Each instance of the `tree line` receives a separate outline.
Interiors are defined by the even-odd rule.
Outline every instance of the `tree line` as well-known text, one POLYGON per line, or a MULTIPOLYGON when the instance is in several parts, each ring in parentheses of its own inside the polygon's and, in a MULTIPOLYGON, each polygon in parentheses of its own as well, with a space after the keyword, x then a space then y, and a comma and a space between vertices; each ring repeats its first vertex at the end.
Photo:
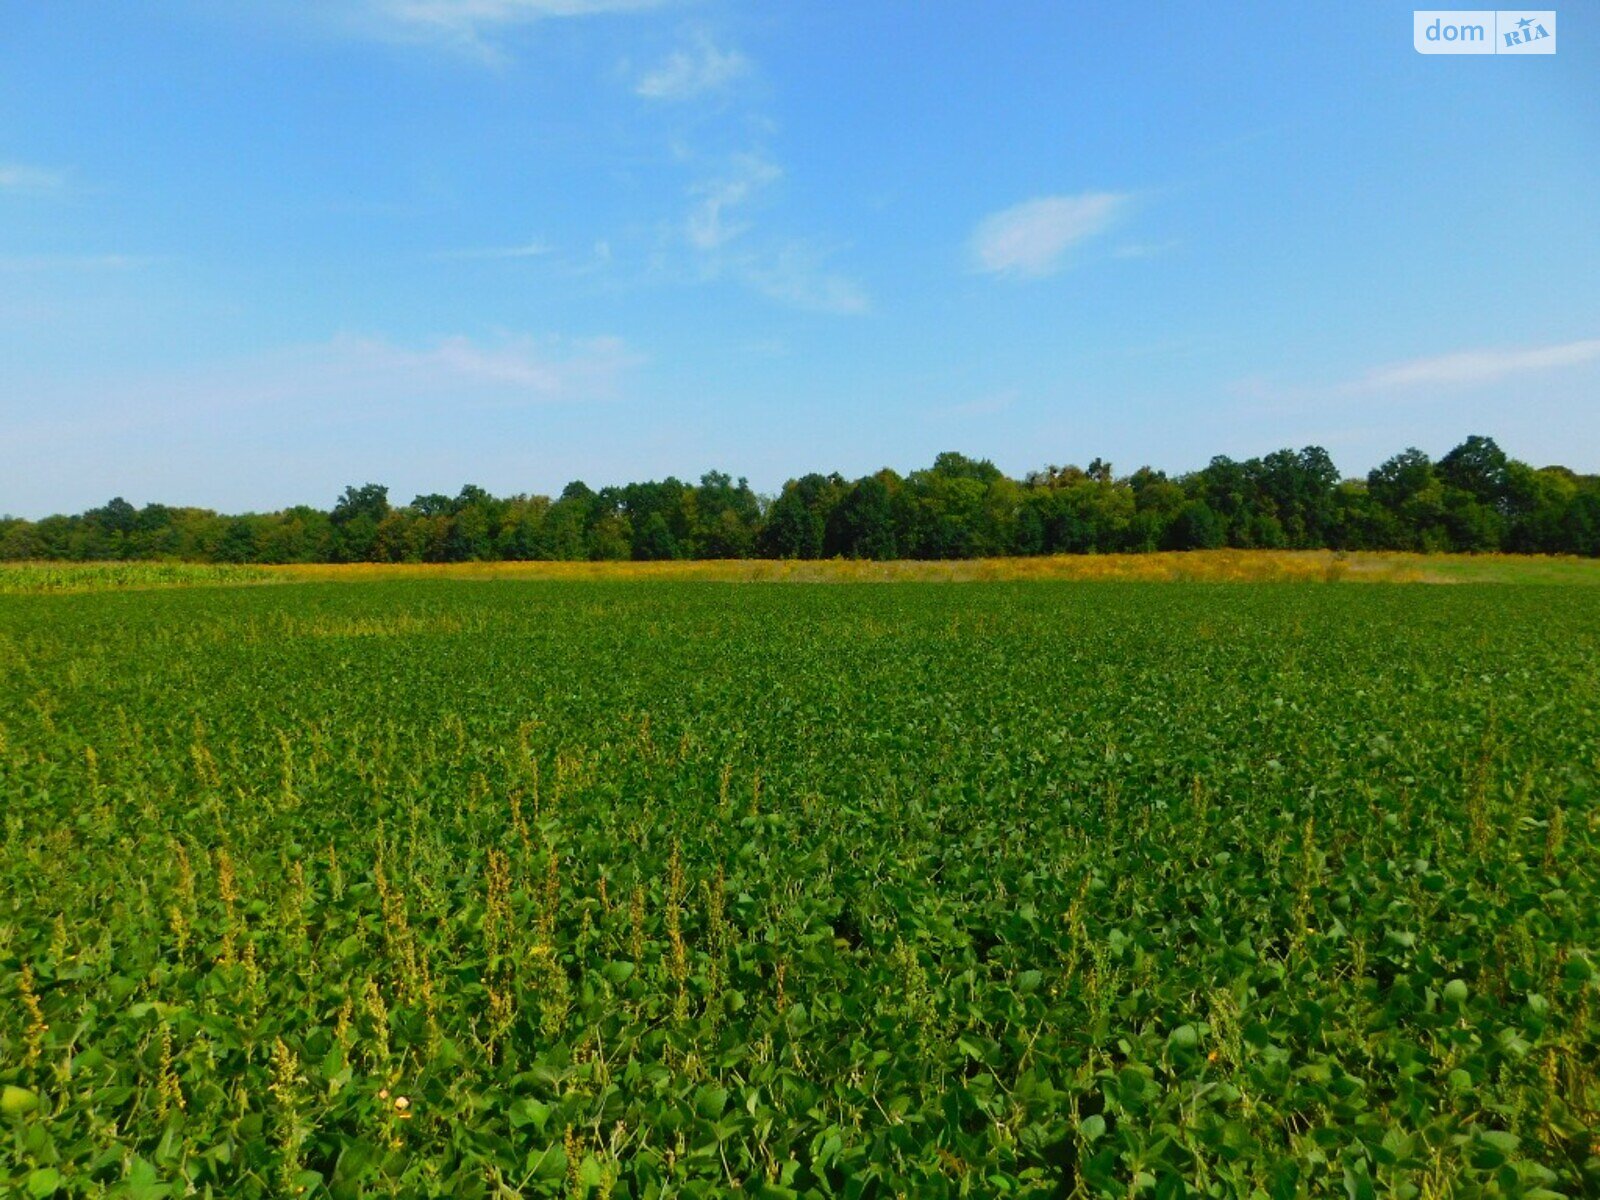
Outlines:
POLYGON ((929 467, 903 476, 888 468, 855 480, 814 473, 787 482, 778 496, 760 496, 742 479, 712 470, 693 485, 675 478, 596 489, 573 481, 556 497, 522 494, 499 498, 472 484, 453 496, 429 493, 397 506, 378 483, 347 487, 329 510, 300 505, 272 513, 233 515, 153 503, 139 508, 120 498, 80 514, 30 520, 0 517, 0 560, 172 560, 247 563, 803 558, 932 559, 1221 548, 1311 548, 1600 555, 1600 478, 1555 466, 1536 468, 1508 457, 1490 437, 1471 436, 1436 462, 1414 447, 1396 455, 1361 479, 1344 479, 1323 448, 1287 449, 1243 461, 1217 456, 1202 470, 1175 476, 1146 467, 1121 476, 1099 458, 1084 468, 1051 466, 1013 480, 989 462, 947 451, 929 467))

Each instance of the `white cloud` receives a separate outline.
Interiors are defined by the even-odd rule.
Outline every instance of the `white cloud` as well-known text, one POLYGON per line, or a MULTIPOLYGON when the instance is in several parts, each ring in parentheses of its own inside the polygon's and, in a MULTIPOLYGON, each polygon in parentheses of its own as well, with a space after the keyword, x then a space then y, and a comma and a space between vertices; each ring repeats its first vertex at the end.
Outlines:
POLYGON ((737 50, 720 51, 707 37, 701 36, 692 48, 675 52, 639 80, 635 90, 639 95, 649 99, 675 101, 718 90, 750 71, 750 61, 737 50))
POLYGON ((1013 408, 1022 395, 1021 389, 1011 387, 987 393, 966 401, 952 404, 934 412, 933 416, 964 417, 987 417, 997 415, 1013 408))
POLYGON ((333 383, 349 394, 377 399, 438 396, 453 396, 492 402, 563 402, 601 398, 611 393, 619 375, 637 360, 620 338, 608 337, 577 339, 507 335, 487 344, 458 334, 421 347, 408 347, 383 338, 341 335, 327 344, 292 353, 305 377, 295 390, 322 389, 333 383))
POLYGON ((140 268, 157 261, 153 256, 120 254, 69 254, 0 256, 0 273, 21 272, 124 270, 140 268))
POLYGON ((1113 252, 1114 257, 1128 259, 1144 259, 1161 256, 1181 244, 1175 239, 1154 243, 1130 243, 1119 246, 1113 252))
POLYGON ((860 315, 870 310, 870 301, 864 287, 847 276, 827 270, 822 262, 823 256, 806 242, 789 242, 765 257, 754 255, 741 257, 731 264, 731 273, 746 284, 769 298, 802 310, 840 315, 860 315))
POLYGON ((1472 350, 1416 359, 1379 368, 1346 386, 1350 390, 1368 391, 1419 386, 1470 386, 1600 360, 1600 337, 1532 348, 1472 350))
POLYGON ((1035 278, 1052 274, 1060 268, 1064 254, 1070 247, 1110 228, 1125 206, 1128 196, 1101 192, 1036 198, 983 218, 972 236, 972 250, 978 270, 1020 278, 1035 278))
POLYGON ((341 334, 325 342, 290 347, 237 360, 169 371, 140 379, 70 381, 57 376, 31 384, 25 380, 6 381, 0 393, 29 398, 33 411, 52 415, 51 427, 77 414, 127 429, 218 417, 225 413, 292 416, 312 424, 377 418, 405 411, 458 416, 469 411, 604 400, 614 395, 621 378, 641 360, 616 337, 571 338, 508 334, 489 340, 456 335, 411 345, 380 336, 341 334))
POLYGON ((738 214, 756 202, 761 193, 783 177, 783 169, 758 154, 745 154, 734 160, 733 169, 720 178, 694 187, 690 193, 696 197, 686 220, 684 236, 698 257, 694 277, 700 281, 735 281, 779 303, 807 311, 853 316, 870 310, 870 300, 863 286, 847 276, 827 269, 828 251, 810 240, 794 238, 778 239, 751 236, 754 223, 738 214))
MULTIPOLYGON (((1582 406, 1591 375, 1600 367, 1600 337, 1535 347, 1478 349, 1412 359, 1378 367, 1344 380, 1284 382, 1262 373, 1232 380, 1225 389, 1237 405, 1231 410, 1242 419, 1323 417, 1332 412, 1369 414, 1374 421, 1387 422, 1400 413, 1437 412, 1442 404, 1463 418, 1480 408, 1483 415, 1469 421, 1509 430, 1518 422, 1533 423, 1553 405, 1582 406)), ((1419 440, 1416 433, 1395 433, 1396 444, 1419 440)), ((1570 410, 1563 423, 1571 424, 1570 410)))
POLYGON ((734 171, 721 179, 700 185, 692 191, 698 198, 687 219, 687 236, 692 245, 702 251, 716 250, 743 234, 749 227, 748 223, 728 219, 731 211, 747 204, 760 192, 782 177, 782 168, 757 155, 742 155, 736 160, 734 171))
POLYGON ((401 20, 448 25, 479 25, 524 22, 548 18, 579 17, 606 13, 634 11, 658 7, 667 0, 372 0, 371 7, 401 20))
POLYGON ((38 193, 56 190, 64 186, 65 180, 61 173, 40 167, 14 163, 0 163, 0 192, 38 193))
POLYGON ((449 336, 420 342, 355 334, 207 363, 182 364, 143 373, 57 370, 25 375, 13 361, 0 359, 0 509, 25 506, 36 513, 85 507, 85 478, 94 491, 247 509, 274 495, 273 506, 320 494, 335 480, 388 479, 431 489, 452 475, 512 490, 528 471, 569 472, 596 444, 595 428, 609 430, 601 442, 612 447, 636 433, 639 411, 627 403, 640 357, 617 337, 570 337, 507 333, 488 337, 449 336))
POLYGON ((549 253, 550 248, 542 242, 532 242, 522 245, 476 248, 437 252, 430 257, 437 261, 508 260, 522 259, 543 256, 549 253))
POLYGON ((313 22, 346 35, 393 41, 442 45, 494 64, 505 58, 496 40, 509 30, 547 20, 639 12, 664 6, 676 0, 326 0, 316 5, 289 4, 276 0, 289 20, 313 22))
POLYGON ((668 0, 370 0, 366 7, 373 13, 404 24, 474 34, 489 29, 555 18, 568 18, 645 10, 660 6, 668 0))

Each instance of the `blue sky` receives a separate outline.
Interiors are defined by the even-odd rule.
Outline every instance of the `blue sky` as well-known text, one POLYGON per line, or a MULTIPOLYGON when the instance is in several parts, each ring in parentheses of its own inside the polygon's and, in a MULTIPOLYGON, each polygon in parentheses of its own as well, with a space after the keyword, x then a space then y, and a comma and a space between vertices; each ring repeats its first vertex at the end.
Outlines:
POLYGON ((1289 445, 1323 444, 1349 475, 1412 443, 1438 455, 1470 432, 1492 433, 1516 457, 1600 471, 1600 26, 1585 9, 1561 9, 1556 56, 1418 56, 1409 8, 1387 3, 1196 6, 690 0, 134 0, 118 3, 12 5, 0 23, 0 512, 37 516, 125 497, 241 510, 330 502, 346 482, 381 481, 400 500, 473 482, 502 494, 727 469, 769 492, 805 470, 915 469, 947 447, 990 457, 1009 471, 1101 457, 1179 471, 1289 445))

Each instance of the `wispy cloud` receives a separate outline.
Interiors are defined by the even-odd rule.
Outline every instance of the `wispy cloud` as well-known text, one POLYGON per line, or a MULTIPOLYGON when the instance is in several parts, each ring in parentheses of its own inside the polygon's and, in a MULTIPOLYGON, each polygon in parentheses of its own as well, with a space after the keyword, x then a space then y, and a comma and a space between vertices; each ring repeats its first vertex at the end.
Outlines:
POLYGON ((1161 256, 1174 249, 1180 244, 1177 239, 1151 243, 1130 243, 1119 246, 1112 252, 1114 257, 1126 259, 1145 259, 1161 256))
POLYGON ((597 14, 643 10, 660 6, 668 0, 370 0, 369 7, 402 20, 455 26, 505 24, 550 18, 590 16, 597 14))
POLYGON ((847 316, 864 314, 870 310, 870 299, 864 287, 846 275, 826 269, 825 254, 803 240, 784 244, 767 256, 753 255, 737 259, 731 266, 735 276, 768 298, 801 310, 847 316))
POLYGON ((1452 407, 1471 403, 1489 404, 1509 418, 1535 411, 1546 396, 1571 394, 1585 385, 1582 371, 1572 380, 1573 369, 1600 363, 1600 337, 1533 347, 1472 349, 1390 363, 1344 379, 1288 382, 1261 373, 1235 379, 1225 386, 1238 415, 1251 417, 1323 415, 1331 411, 1369 412, 1386 416, 1397 411, 1436 407, 1447 400, 1452 407), (1516 404, 1506 406, 1507 390, 1494 385, 1513 383, 1516 404))
POLYGON ((1021 388, 1010 387, 980 395, 972 399, 948 405, 933 411, 933 416, 965 418, 994 416, 1009 410, 1014 407, 1022 395, 1021 388))
POLYGON ((578 18, 643 11, 665 6, 676 0, 329 0, 321 6, 311 6, 312 19, 346 34, 399 42, 430 43, 460 51, 494 64, 505 57, 498 40, 513 29, 548 20, 578 18))
POLYGON ((621 338, 606 336, 583 338, 505 334, 490 339, 454 335, 412 345, 382 336, 344 333, 320 343, 292 346, 245 358, 178 369, 140 378, 71 380, 58 374, 39 381, 0 378, 0 393, 26 402, 39 419, 22 422, 18 432, 65 433, 77 428, 80 419, 99 429, 160 427, 225 414, 292 415, 314 425, 374 419, 406 412, 458 416, 472 410, 578 403, 610 399, 625 376, 642 361, 621 338))
POLYGON ((867 292, 857 281, 828 267, 831 250, 810 239, 757 237, 754 222, 747 214, 764 192, 783 178, 782 168, 759 154, 744 154, 735 159, 730 171, 690 189, 694 200, 684 226, 684 238, 698 257, 694 277, 702 281, 733 280, 770 299, 801 310, 842 315, 858 315, 871 309, 867 292))
POLYGON ((700 251, 718 250, 748 230, 749 223, 732 217, 734 211, 749 204, 760 192, 782 178, 782 168, 758 155, 746 154, 738 157, 731 172, 718 179, 698 185, 691 192, 697 198, 688 216, 686 230, 689 242, 700 251))
POLYGON ((62 271, 115 271, 141 268, 157 261, 154 256, 121 254, 63 254, 0 256, 0 272, 12 273, 62 271))
POLYGON ((0 192, 27 193, 40 193, 58 190, 65 185, 65 176, 60 172, 36 166, 14 163, 0 163, 0 192))
POLYGON ((1498 348, 1470 350, 1411 360, 1380 367, 1345 385, 1346 390, 1370 392, 1396 388, 1450 386, 1474 386, 1600 360, 1600 337, 1544 346, 1512 349, 1498 348))
POLYGON ((737 50, 720 50, 708 37, 701 35, 690 48, 676 51, 641 77, 635 89, 638 95, 653 100, 677 101, 720 90, 750 71, 750 61, 737 50))
POLYGON ((436 261, 479 261, 514 260, 545 256, 550 252, 550 246, 536 241, 521 245, 461 249, 436 252, 429 256, 436 261))
POLYGON ((633 423, 621 415, 642 357, 620 338, 505 333, 414 341, 356 333, 222 360, 144 371, 54 370, 32 375, 0 357, 0 510, 25 507, 35 513, 84 507, 85 491, 209 503, 222 499, 235 510, 257 506, 265 495, 276 505, 329 489, 333 480, 404 477, 429 488, 451 474, 509 486, 541 463, 554 474, 581 460, 599 427, 623 435, 633 423))
POLYGON ((638 360, 623 341, 613 336, 577 339, 523 335, 483 341, 456 334, 422 346, 409 346, 379 337, 342 335, 325 344, 290 353, 305 375, 296 388, 321 388, 335 383, 359 396, 400 399, 433 396, 473 396, 489 402, 565 402, 602 398, 612 391, 619 375, 638 360))
POLYGON ((989 215, 978 224, 970 243, 977 269, 999 275, 1020 278, 1040 278, 1060 270, 1066 252, 1075 245, 1109 229, 1126 206, 1128 196, 1116 193, 1094 192, 1081 194, 1040 197, 989 215))

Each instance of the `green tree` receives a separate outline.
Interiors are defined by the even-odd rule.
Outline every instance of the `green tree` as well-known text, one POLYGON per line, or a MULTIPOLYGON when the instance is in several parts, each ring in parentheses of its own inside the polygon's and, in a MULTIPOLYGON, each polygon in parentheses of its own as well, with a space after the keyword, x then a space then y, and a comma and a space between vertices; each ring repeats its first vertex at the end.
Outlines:
POLYGON ((632 558, 642 561, 660 561, 679 558, 679 546, 664 515, 659 511, 651 512, 634 534, 632 552, 632 558))
POLYGON ((1225 545, 1225 530, 1221 518, 1203 500, 1193 500, 1184 504, 1168 527, 1164 541, 1166 549, 1181 550, 1214 549, 1225 545))
POLYGON ((1508 458, 1491 437, 1472 435, 1446 455, 1438 463, 1438 475, 1443 482, 1470 495, 1481 504, 1499 507, 1506 497, 1508 458))
POLYGON ((885 560, 897 557, 898 547, 891 482, 899 483, 893 472, 885 471, 855 481, 830 515, 825 535, 825 550, 831 556, 885 560))
POLYGON ((782 492, 767 511, 759 542, 760 552, 768 557, 783 558, 816 559, 824 556, 826 534, 829 518, 847 490, 846 482, 836 474, 827 476, 812 473, 786 483, 782 492))
POLYGON ((1420 494, 1432 484, 1435 478, 1433 466, 1428 455, 1413 446, 1392 457, 1368 474, 1368 490, 1375 501, 1393 510, 1398 510, 1408 501, 1420 494))
POLYGON ((1588 490, 1574 496, 1561 520, 1562 549, 1571 553, 1588 556, 1600 556, 1600 491, 1588 490))
POLYGON ((369 483, 358 487, 348 485, 335 504, 330 515, 334 525, 342 525, 361 516, 369 518, 375 526, 389 511, 387 486, 369 483))
POLYGON ((359 487, 348 485, 329 515, 334 530, 333 553, 337 561, 350 562, 372 561, 375 555, 378 524, 389 512, 386 486, 369 483, 359 487))

